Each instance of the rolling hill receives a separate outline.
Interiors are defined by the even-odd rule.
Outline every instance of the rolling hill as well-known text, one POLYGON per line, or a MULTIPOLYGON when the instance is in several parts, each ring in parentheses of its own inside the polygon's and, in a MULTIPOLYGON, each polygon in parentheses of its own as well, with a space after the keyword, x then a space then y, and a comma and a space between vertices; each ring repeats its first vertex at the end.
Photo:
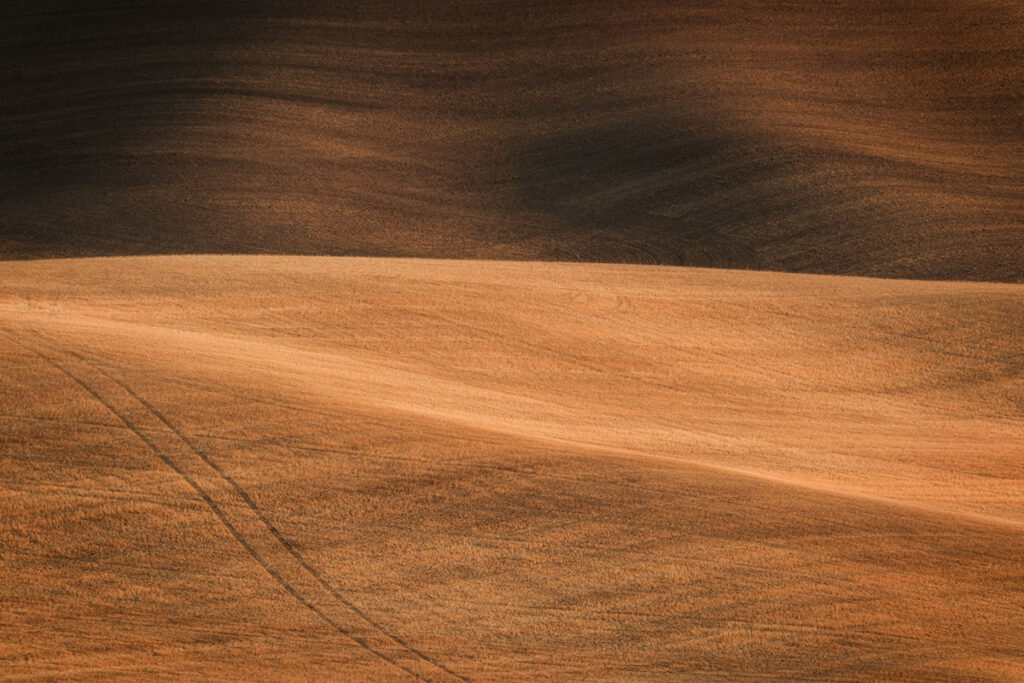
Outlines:
POLYGON ((1022 285, 904 281, 645 266, 295 257, 209 256, 58 260, 6 264, 0 286, 0 460, 4 555, 0 596, 0 677, 289 679, 748 678, 855 680, 1010 680, 1024 675, 1024 571, 1022 285))
POLYGON ((1016 0, 557 1, 553 0, 8 0, 0 6, 0 584, 0 679, 401 680, 1021 680, 1024 672, 1024 4, 1016 0))
POLYGON ((229 252, 628 262, 933 279, 1024 281, 1024 107, 1022 101, 1024 12, 1019 2, 918 0, 897 4, 866 0, 824 2, 554 2, 550 0, 207 2, 13 0, 2 7, 0 135, 0 258, 11 259, 62 256, 229 252))

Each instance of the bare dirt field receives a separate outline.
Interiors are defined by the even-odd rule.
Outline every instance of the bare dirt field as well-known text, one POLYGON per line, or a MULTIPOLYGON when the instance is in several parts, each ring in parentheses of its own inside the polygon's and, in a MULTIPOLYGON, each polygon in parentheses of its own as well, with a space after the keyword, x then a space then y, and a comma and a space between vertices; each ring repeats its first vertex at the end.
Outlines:
POLYGON ((5 263, 0 280, 0 677, 318 679, 641 678, 1016 679, 1024 678, 1024 330, 1024 285, 906 281, 658 267, 344 258, 207 256, 94 259, 5 263))

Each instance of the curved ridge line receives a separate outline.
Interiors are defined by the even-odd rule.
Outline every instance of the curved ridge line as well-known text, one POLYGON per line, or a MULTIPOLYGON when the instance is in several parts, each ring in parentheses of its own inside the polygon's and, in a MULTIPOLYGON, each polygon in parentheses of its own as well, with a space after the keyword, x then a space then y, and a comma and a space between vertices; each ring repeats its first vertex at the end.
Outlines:
POLYGON ((216 472, 243 500, 273 536, 302 567, 335 598, 388 638, 428 663, 463 681, 470 680, 454 672, 417 649, 409 645, 401 638, 387 631, 367 614, 338 591, 295 549, 293 545, 265 515, 263 511, 240 485, 203 451, 199 448, 155 407, 126 384, 75 351, 66 352, 77 358, 108 378, 123 389, 150 412, 185 444, 194 453, 216 472))
POLYGON ((236 540, 275 581, 299 602, 340 633, 379 658, 419 680, 426 680, 382 653, 378 652, 357 637, 352 635, 315 605, 310 602, 303 596, 261 556, 236 528, 217 504, 201 486, 161 451, 142 431, 107 400, 86 382, 60 364, 36 349, 19 340, 16 334, 6 327, 0 327, 14 341, 41 359, 48 365, 65 375, 102 405, 131 431, 166 465, 182 478, 199 496, 236 540))

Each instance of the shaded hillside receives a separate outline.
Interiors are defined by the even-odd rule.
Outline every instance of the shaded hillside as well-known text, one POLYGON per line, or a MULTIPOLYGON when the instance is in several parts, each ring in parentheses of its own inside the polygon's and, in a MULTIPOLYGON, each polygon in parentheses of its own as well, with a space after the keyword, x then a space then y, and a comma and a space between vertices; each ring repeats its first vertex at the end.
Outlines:
POLYGON ((4 3, 0 112, 0 257, 195 252, 273 252, 653 262, 905 277, 1024 281, 1024 10, 1015 2, 843 2, 604 2, 574 3, 539 0, 448 2, 74 2, 4 3))

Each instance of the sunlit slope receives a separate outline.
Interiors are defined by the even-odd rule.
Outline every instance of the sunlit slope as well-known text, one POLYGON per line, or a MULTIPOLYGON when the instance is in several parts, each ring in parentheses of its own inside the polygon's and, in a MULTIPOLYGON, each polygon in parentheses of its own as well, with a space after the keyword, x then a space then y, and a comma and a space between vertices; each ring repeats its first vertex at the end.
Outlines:
POLYGON ((941 279, 1024 281, 1024 110, 1021 106, 1024 24, 1020 3, 1007 1, 823 2, 553 2, 540 0, 432 2, 75 2, 5 2, 1 15, 0 120, 0 257, 187 252, 272 252, 638 262, 941 279))
POLYGON ((4 563, 0 573, 0 672, 107 677, 163 673, 224 677, 602 677, 772 674, 782 678, 1019 677, 1023 671, 1024 434, 1021 341, 1024 289, 1011 285, 916 282, 630 266, 271 257, 162 257, 7 263, 0 281, 0 442, 4 563))

